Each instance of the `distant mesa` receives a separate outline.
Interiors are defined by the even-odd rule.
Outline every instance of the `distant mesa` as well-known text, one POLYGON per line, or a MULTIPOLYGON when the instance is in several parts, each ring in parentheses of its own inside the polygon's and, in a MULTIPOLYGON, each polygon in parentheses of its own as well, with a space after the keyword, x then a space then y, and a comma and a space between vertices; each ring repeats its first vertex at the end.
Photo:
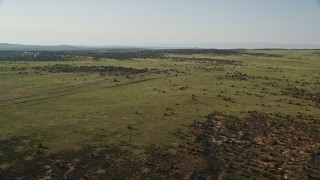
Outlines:
POLYGON ((106 46, 92 46, 64 45, 30 45, 14 44, 4 43, 0 43, 0 51, 72 51, 91 50, 108 50, 127 49, 142 49, 128 46, 118 46, 114 45, 106 46))
POLYGON ((159 49, 320 49, 320 44, 292 44, 270 43, 224 43, 192 44, 162 44, 150 46, 121 46, 117 45, 95 46, 69 45, 28 45, 14 44, 4 43, 0 43, 0 51, 72 51, 95 50, 117 50, 121 49, 132 50, 136 50, 159 49))

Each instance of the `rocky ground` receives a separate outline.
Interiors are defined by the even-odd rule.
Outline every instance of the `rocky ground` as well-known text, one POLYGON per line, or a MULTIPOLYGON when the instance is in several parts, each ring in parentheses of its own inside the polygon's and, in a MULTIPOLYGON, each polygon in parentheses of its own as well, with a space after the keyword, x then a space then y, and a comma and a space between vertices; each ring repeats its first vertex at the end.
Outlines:
POLYGON ((184 133, 179 130, 173 134, 182 139, 183 143, 177 148, 168 147, 157 145, 151 145, 142 153, 135 154, 125 146, 113 146, 99 147, 87 146, 79 150, 50 154, 45 154, 47 147, 36 140, 25 137, 16 137, 0 142, 0 158, 1 164, 0 179, 113 179, 231 179, 279 179, 283 178, 312 179, 320 178, 319 160, 320 144, 320 125, 305 124, 300 122, 295 122, 291 119, 275 118, 255 112, 250 112, 248 116, 244 118, 233 117, 216 112, 209 115, 206 121, 196 121, 192 124, 190 133, 184 133))

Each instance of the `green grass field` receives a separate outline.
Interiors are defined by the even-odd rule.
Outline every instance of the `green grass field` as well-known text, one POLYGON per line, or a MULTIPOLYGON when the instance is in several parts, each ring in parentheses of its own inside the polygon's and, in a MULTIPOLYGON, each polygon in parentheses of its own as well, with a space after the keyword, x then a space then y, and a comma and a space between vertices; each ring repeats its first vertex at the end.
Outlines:
MULTIPOLYGON (((193 130, 191 126, 195 121, 205 122, 209 114, 216 112, 239 118, 246 118, 249 112, 255 111, 273 117, 289 117, 294 122, 305 124, 316 128, 319 136, 320 112, 320 56, 318 50, 249 50, 239 55, 191 54, 167 53, 163 59, 143 59, 123 60, 103 59, 95 60, 92 64, 85 61, 0 61, 0 133, 1 145, 5 146, 5 142, 13 138, 27 138, 13 148, 15 153, 21 153, 8 160, 4 147, 0 153, 1 157, 0 167, 4 177, 12 177, 12 173, 20 160, 14 159, 22 156, 23 162, 33 164, 38 155, 34 153, 32 147, 40 144, 43 158, 60 153, 80 150, 86 146, 99 147, 110 146, 119 147, 142 157, 151 145, 168 148, 175 152, 186 143, 185 139, 180 138, 176 133, 190 134, 193 130), (112 66, 131 67, 137 69, 155 69, 142 74, 126 75, 76 72, 72 73, 54 73, 36 70, 32 67, 51 66, 55 64, 68 64, 78 66, 112 66)), ((293 173, 291 177, 320 177, 319 169, 308 173, 293 173)), ((109 171, 101 167, 95 170, 98 179, 107 175, 109 171)), ((320 140, 315 138, 313 150, 320 151, 320 140)), ((267 174, 260 173, 253 175, 259 179, 267 178, 269 171, 265 170, 267 174)), ((253 177, 244 173, 243 179, 253 177)), ((71 173, 69 178, 79 177, 71 173)), ((194 156, 194 163, 198 162, 194 156)))

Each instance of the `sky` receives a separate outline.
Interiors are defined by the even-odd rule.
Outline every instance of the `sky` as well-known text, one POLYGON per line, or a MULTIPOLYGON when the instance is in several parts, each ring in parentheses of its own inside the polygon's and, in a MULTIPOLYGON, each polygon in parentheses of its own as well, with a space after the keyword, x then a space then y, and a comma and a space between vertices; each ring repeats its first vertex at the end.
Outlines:
POLYGON ((63 44, 74 45, 117 45, 140 46, 185 46, 197 46, 214 44, 239 43, 257 43, 262 42, 266 43, 301 44, 320 44, 320 4, 318 0, 22 0, 0 0, 0 43, 36 44, 47 45, 59 45, 63 44))

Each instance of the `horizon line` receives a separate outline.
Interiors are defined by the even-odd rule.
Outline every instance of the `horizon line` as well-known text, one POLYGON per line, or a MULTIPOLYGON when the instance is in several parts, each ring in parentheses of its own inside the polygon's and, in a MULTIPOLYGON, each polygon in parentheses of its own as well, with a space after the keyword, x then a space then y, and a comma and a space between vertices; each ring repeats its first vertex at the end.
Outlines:
MULTIPOLYGON (((320 44, 296 43, 279 43, 257 42, 248 42, 240 43, 242 42, 230 43, 193 43, 195 44, 187 43, 181 43, 183 44, 175 43, 147 43, 144 45, 138 45, 140 44, 132 45, 111 44, 109 45, 94 45, 72 44, 26 44, 14 43, 0 42, 0 45, 6 46, 23 46, 16 49, 20 49, 24 47, 31 46, 30 48, 37 46, 40 48, 43 47, 52 48, 62 46, 67 46, 77 48, 90 48, 86 50, 97 48, 96 49, 118 48, 117 49, 140 48, 147 49, 313 49, 317 50, 320 49, 320 44)), ((4 48, 3 46, 0 50, 4 48)))

